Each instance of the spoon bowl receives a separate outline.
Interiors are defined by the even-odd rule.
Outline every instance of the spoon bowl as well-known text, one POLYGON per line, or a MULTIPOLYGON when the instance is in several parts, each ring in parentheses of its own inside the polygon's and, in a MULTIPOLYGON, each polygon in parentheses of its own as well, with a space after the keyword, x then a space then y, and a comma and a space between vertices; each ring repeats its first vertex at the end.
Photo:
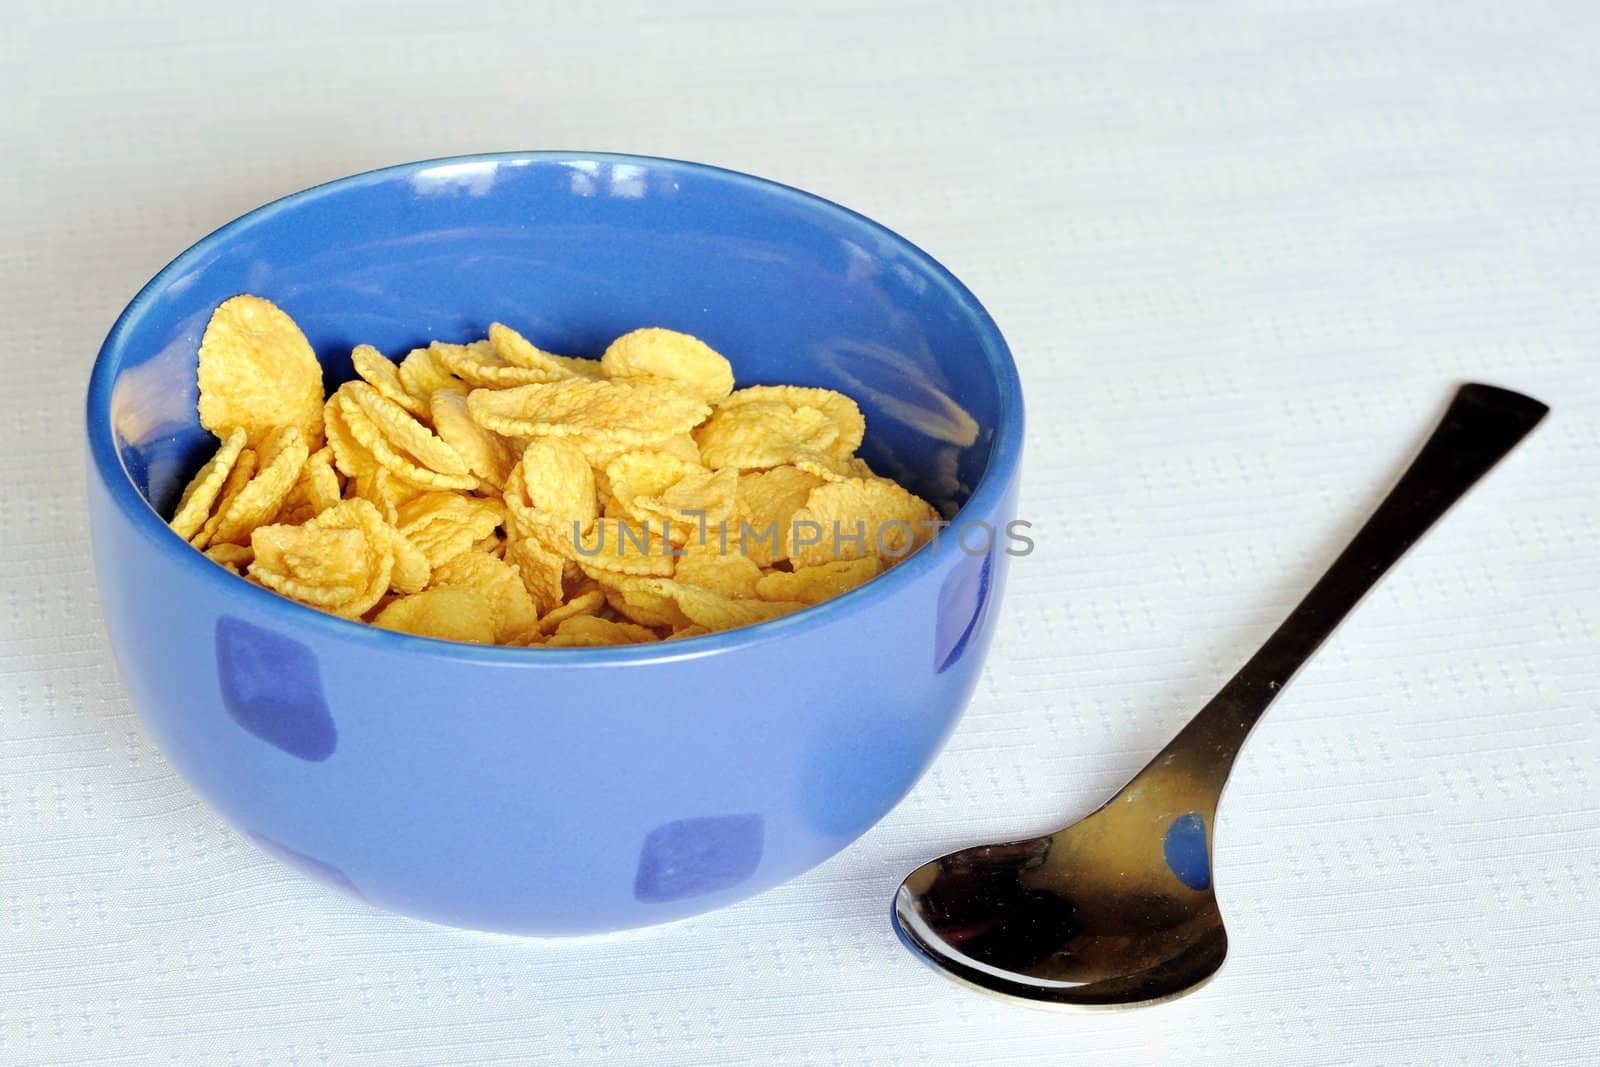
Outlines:
POLYGON ((895 897, 895 924, 907 944, 971 986, 1047 1004, 1093 1008, 1168 1000, 1200 987, 1222 966, 1228 939, 1213 888, 1210 831, 1216 809, 1207 785, 1181 766, 1179 753, 1157 759, 1096 812, 1054 834, 1014 842, 963 849, 923 865, 906 878, 895 897))

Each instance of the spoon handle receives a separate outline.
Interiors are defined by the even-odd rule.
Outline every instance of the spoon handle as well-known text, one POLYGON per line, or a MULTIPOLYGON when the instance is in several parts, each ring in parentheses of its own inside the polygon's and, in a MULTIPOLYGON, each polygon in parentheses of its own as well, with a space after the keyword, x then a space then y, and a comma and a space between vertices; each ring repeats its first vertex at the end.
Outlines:
POLYGON ((1460 387, 1438 426, 1392 490, 1334 563, 1266 642, 1166 748, 1165 753, 1183 752, 1187 763, 1211 767, 1224 779, 1250 731, 1296 672, 1385 573, 1466 491, 1533 429, 1549 410, 1547 405, 1522 394, 1489 385, 1469 384, 1460 387))

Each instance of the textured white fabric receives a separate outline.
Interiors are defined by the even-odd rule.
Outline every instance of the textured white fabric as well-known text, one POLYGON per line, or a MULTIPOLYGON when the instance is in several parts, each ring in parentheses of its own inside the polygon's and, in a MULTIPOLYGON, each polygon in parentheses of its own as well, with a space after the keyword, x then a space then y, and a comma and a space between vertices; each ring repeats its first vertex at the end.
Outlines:
POLYGON ((1600 9, 1587 1, 1130 3, 673 0, 671 4, 117 3, 24 4, 0 40, 0 328, 0 1063, 282 1065, 566 1062, 807 1065, 959 1063, 1548 1064, 1593 1062, 1600 991, 1597 706, 1600 263, 1600 9), (911 797, 853 848, 798 882, 702 919, 635 934, 552 943, 479 936, 392 918, 319 889, 229 832, 187 792, 143 734, 111 667, 87 558, 80 396, 94 352, 121 305, 166 260, 213 227, 277 194, 376 165, 455 152, 526 147, 614 149, 699 159, 767 175, 829 196, 893 226, 943 259, 985 299, 1016 349, 1031 407, 1024 499, 1040 550, 1017 564, 986 677, 950 746, 911 797), (898 947, 887 922, 890 891, 915 863, 962 843, 1039 831, 1088 811, 1146 759, 1236 666, 1326 565, 1429 427, 1455 382, 1471 377, 1521 388, 1553 403, 1553 418, 1400 566, 1273 710, 1241 760, 1218 827, 1216 865, 1233 947, 1222 975, 1194 997, 1143 1013, 1062 1017, 985 1000, 937 977, 898 947))

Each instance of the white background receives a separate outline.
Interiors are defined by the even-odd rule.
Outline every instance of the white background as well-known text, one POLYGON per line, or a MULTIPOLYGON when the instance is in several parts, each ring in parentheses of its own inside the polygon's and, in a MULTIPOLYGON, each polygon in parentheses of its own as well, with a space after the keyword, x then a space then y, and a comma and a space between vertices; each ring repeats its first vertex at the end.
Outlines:
POLYGON ((0 1063, 309 1065, 563 1062, 799 1065, 964 1063, 1545 1064, 1593 1062, 1600 1002, 1599 669, 1600 7, 1588 2, 907 3, 896 0, 527 5, 323 2, 296 4, 24 4, 0 37, 0 397, 0 1063), (797 882, 705 918, 637 934, 561 942, 518 941, 441 929, 376 913, 277 867, 193 800, 143 734, 109 661, 89 567, 82 493, 81 393, 94 352, 121 306, 167 259, 216 226, 274 196, 371 166, 456 152, 551 147, 632 151, 703 160, 784 180, 861 209, 931 250, 985 299, 1015 348, 1031 408, 1024 501, 1040 550, 1017 564, 987 676, 952 743, 910 799, 850 850, 797 882), (1460 379, 1518 386, 1554 404, 1554 416, 1399 568, 1295 684, 1244 753, 1218 827, 1216 869, 1233 948, 1221 976, 1191 999, 1136 1014, 1061 1017, 981 999, 923 969, 892 938, 887 901, 904 870, 956 845, 1038 831, 1088 811, 1161 745, 1308 587, 1405 461, 1460 379))

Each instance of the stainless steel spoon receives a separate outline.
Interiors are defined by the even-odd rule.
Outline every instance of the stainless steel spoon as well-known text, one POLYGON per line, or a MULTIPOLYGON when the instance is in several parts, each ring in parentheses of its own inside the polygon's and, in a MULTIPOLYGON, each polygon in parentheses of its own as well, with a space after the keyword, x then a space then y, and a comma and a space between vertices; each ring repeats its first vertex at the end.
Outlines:
POLYGON ((963 849, 917 868, 900 886, 894 902, 894 924, 907 944, 952 977, 981 990, 1050 1006, 1094 1008, 1131 1007, 1175 998, 1204 984, 1224 962, 1228 941, 1212 884, 1212 833, 1217 805, 1231 767, 1248 734, 1283 688, 1363 596, 1433 523, 1543 419, 1548 406, 1524 395, 1483 384, 1460 387, 1441 422, 1398 483, 1340 556, 1256 654, 1152 761, 1098 811, 1047 837, 963 849))

